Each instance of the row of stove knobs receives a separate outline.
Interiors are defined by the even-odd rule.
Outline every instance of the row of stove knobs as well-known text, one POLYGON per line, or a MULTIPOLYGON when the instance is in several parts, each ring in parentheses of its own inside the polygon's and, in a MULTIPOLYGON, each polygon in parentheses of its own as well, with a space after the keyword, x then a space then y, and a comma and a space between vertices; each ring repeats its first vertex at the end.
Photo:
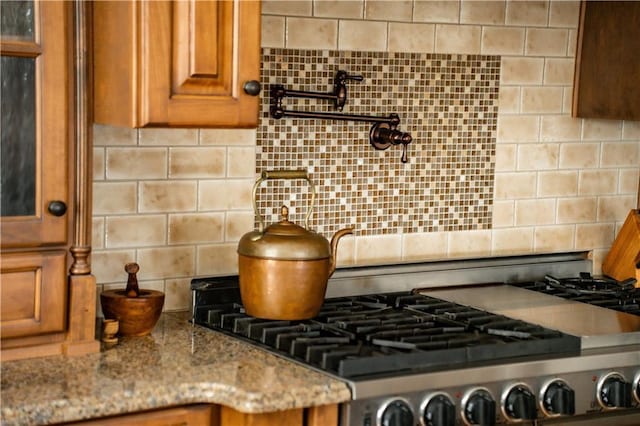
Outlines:
MULTIPOLYGON (((640 404, 640 373, 632 383, 627 382, 623 376, 617 373, 611 373, 602 377, 598 382, 596 394, 598 403, 605 409, 628 408, 632 406, 632 398, 640 404)), ((496 420, 496 403, 490 392, 485 388, 474 388, 463 396, 461 416, 466 425, 493 425, 496 420)), ((501 404, 504 416, 508 420, 514 422, 533 420, 537 418, 536 396, 526 384, 519 383, 512 386, 503 393, 501 404)), ((542 412, 549 417, 575 415, 575 395, 573 390, 564 380, 554 380, 544 386, 540 395, 542 412)), ((450 396, 445 393, 436 393, 425 399, 419 411, 423 414, 419 424, 426 426, 456 426, 456 407, 450 396)), ((412 426, 416 424, 414 414, 409 402, 400 398, 389 401, 378 411, 378 426, 412 426)))

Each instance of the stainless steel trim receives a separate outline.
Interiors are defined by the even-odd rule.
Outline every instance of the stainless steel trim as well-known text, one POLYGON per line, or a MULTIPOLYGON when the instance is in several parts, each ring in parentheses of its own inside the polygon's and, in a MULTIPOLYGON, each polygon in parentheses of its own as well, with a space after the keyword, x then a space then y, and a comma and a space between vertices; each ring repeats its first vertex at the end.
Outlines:
POLYGON ((326 297, 338 297, 396 291, 408 291, 417 288, 445 287, 493 282, 498 283, 519 282, 542 279, 546 273, 561 277, 575 276, 580 272, 592 272, 592 262, 588 257, 588 252, 574 252, 557 254, 451 260, 413 263, 409 262, 390 265, 375 265, 359 267, 339 267, 328 282, 326 297))
POLYGON ((634 398, 639 405, 640 403, 640 371, 638 371, 638 372, 635 376, 632 385, 632 391, 634 398))
POLYGON ((629 345, 610 349, 596 349, 584 352, 580 355, 571 357, 517 362, 506 362, 496 365, 475 367, 433 372, 359 381, 347 381, 352 391, 352 399, 361 399, 377 397, 392 394, 399 394, 416 391, 424 388, 427 382, 430 389, 446 388, 456 386, 464 386, 469 384, 486 382, 489 377, 492 381, 513 380, 520 377, 530 377, 553 376, 588 370, 593 370, 615 366, 619 368, 628 366, 633 367, 640 365, 640 345, 629 345))

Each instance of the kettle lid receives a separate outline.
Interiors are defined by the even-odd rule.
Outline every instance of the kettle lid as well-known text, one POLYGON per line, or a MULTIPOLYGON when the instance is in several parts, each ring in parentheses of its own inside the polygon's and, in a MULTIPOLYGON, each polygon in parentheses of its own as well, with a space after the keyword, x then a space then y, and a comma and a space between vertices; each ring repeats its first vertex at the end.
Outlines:
POLYGON ((268 226, 263 232, 253 231, 246 234, 241 238, 238 247, 238 254, 247 256, 279 260, 313 260, 329 258, 331 254, 331 248, 328 240, 316 233, 289 221, 288 216, 289 210, 287 206, 281 206, 281 220, 268 226))

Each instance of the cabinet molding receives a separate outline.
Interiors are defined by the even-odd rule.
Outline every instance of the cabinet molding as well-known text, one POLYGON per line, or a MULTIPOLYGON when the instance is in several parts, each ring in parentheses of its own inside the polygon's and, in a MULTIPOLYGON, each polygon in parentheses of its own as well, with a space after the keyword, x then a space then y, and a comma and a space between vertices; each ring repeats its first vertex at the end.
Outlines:
POLYGON ((259 80, 260 60, 260 1, 240 0, 203 1, 189 0, 185 1, 98 1, 93 3, 94 93, 94 119, 97 123, 131 127, 256 127, 258 121, 259 99, 244 92, 243 87, 246 81, 259 80))

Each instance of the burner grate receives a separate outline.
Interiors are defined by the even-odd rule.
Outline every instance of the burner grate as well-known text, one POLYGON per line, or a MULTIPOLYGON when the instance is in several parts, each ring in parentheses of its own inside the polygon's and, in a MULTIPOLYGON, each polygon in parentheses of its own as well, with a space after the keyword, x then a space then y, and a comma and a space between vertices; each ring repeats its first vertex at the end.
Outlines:
POLYGON ((199 286, 195 294, 194 322, 243 339, 278 354, 346 378, 423 371, 432 369, 455 368, 471 363, 490 362, 512 358, 541 355, 561 356, 575 354, 581 346, 578 338, 532 324, 424 295, 405 292, 335 298, 326 300, 318 316, 307 321, 278 321, 255 318, 246 314, 241 304, 232 301, 228 291, 234 292, 233 287, 220 289, 224 294, 215 296, 216 289, 199 286))

